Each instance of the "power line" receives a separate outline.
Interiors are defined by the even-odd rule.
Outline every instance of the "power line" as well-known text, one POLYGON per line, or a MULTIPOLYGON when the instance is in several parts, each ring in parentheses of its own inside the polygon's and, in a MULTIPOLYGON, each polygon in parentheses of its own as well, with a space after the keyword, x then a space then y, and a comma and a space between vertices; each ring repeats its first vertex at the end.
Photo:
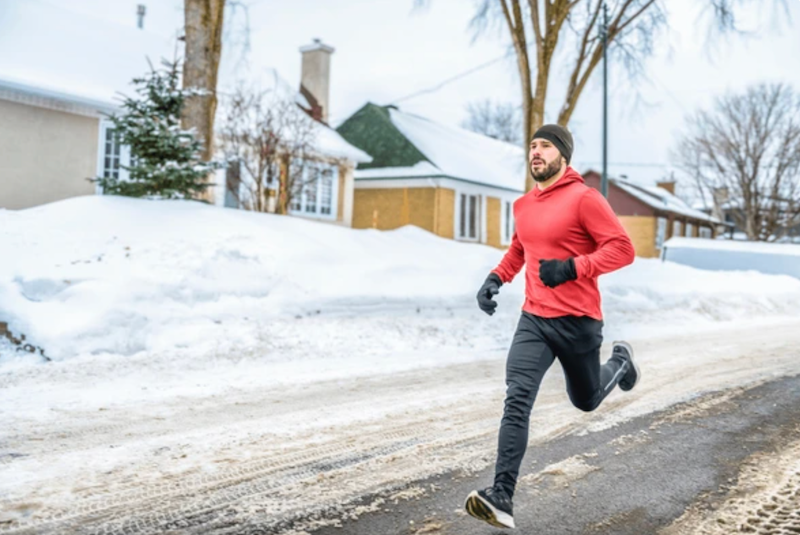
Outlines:
MULTIPOLYGON (((671 165, 660 163, 634 162, 608 162, 608 165, 617 166, 642 167, 668 168, 671 165)), ((603 162, 580 161, 583 165, 599 165, 603 162)))
POLYGON ((435 92, 447 85, 468 75, 488 67, 511 56, 516 51, 512 50, 510 52, 472 68, 455 75, 441 82, 435 86, 415 92, 390 102, 392 104, 396 104, 401 102, 421 95, 435 92))
MULTIPOLYGON (((484 63, 455 75, 439 83, 435 86, 420 90, 389 102, 389 104, 396 104, 426 94, 435 92, 447 85, 480 70, 484 69, 513 55, 516 51, 512 50, 507 53, 484 63)), ((340 116, 330 117, 328 123, 332 124, 341 117, 340 116)))

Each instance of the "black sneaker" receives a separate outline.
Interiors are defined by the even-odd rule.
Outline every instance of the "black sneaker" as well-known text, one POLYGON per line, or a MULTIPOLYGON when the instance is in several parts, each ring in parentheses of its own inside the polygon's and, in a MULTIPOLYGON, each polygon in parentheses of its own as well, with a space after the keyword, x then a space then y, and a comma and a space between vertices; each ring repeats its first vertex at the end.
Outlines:
POLYGON ((621 356, 627 364, 627 370, 618 383, 619 388, 624 391, 629 391, 633 389, 641 378, 641 372, 633 358, 633 350, 630 344, 624 341, 615 341, 613 344, 612 356, 617 355, 621 356))
POLYGON ((473 491, 468 495, 465 505, 466 510, 471 516, 484 521, 496 527, 505 528, 514 528, 513 510, 512 499, 504 490, 494 487, 490 487, 484 490, 473 491))

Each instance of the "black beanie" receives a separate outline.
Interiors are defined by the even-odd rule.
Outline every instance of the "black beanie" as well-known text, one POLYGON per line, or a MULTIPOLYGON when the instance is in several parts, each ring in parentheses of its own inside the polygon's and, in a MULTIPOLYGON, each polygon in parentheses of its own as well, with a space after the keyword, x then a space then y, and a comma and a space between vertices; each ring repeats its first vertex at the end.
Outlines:
POLYGON ((569 164, 571 160, 574 145, 572 136, 566 128, 556 124, 547 124, 539 128, 534 135, 532 139, 539 138, 545 139, 553 143, 569 164))

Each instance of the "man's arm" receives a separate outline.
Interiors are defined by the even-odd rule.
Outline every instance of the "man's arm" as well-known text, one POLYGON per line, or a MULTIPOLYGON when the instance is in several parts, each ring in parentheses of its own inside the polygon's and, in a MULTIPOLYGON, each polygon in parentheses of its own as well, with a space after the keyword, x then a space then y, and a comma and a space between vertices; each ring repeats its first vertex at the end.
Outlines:
POLYGON ((492 272, 497 274, 503 283, 510 283, 522 268, 525 263, 524 249, 518 237, 516 232, 514 232, 511 244, 500 263, 492 272))
POLYGON ((624 228, 606 199, 596 189, 589 189, 583 197, 579 205, 580 220, 583 227, 592 237, 598 246, 597 250, 591 254, 578 256, 574 260, 576 271, 578 278, 593 277, 614 271, 632 263, 635 255, 633 245, 624 228))

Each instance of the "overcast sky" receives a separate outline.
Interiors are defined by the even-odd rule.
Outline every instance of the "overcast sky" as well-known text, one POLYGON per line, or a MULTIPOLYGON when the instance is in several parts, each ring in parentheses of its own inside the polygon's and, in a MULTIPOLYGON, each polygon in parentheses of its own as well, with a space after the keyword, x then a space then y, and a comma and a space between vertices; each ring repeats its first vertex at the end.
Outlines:
MULTIPOLYGON (((508 53, 509 40, 502 29, 488 32, 474 41, 469 26, 477 2, 470 0, 430 0, 427 8, 415 9, 413 0, 242 0, 248 5, 251 53, 243 60, 239 45, 243 36, 244 15, 230 18, 223 56, 224 78, 228 80, 273 66, 288 83, 300 85, 300 47, 317 38, 336 49, 332 59, 331 88, 331 123, 338 124, 368 101, 384 105, 428 88, 432 91, 399 103, 400 109, 456 126, 465 118, 466 103, 487 98, 517 104, 520 98, 519 80, 513 56, 436 89, 440 82, 508 53)), ((620 65, 610 64, 611 87, 609 146, 610 172, 643 182, 657 180, 670 172, 670 153, 682 131, 687 113, 710 105, 715 97, 760 82, 788 82, 800 91, 800 0, 787 0, 795 31, 791 31, 784 12, 776 14, 770 9, 751 9, 741 21, 743 28, 757 32, 758 37, 718 43, 714 52, 707 47, 706 20, 698 17, 698 0, 668 0, 670 29, 660 40, 655 56, 647 60, 647 79, 632 87, 620 65)), ((121 24, 136 26, 136 3, 147 4, 146 29, 163 34, 174 34, 182 21, 181 0, 45 0, 50 3, 121 24)), ((569 126, 577 140, 573 165, 580 171, 600 167, 602 122, 601 71, 598 67, 569 126)), ((558 77, 548 96, 548 119, 554 119, 563 98, 563 80, 568 73, 564 62, 555 64, 552 71, 558 77)))

